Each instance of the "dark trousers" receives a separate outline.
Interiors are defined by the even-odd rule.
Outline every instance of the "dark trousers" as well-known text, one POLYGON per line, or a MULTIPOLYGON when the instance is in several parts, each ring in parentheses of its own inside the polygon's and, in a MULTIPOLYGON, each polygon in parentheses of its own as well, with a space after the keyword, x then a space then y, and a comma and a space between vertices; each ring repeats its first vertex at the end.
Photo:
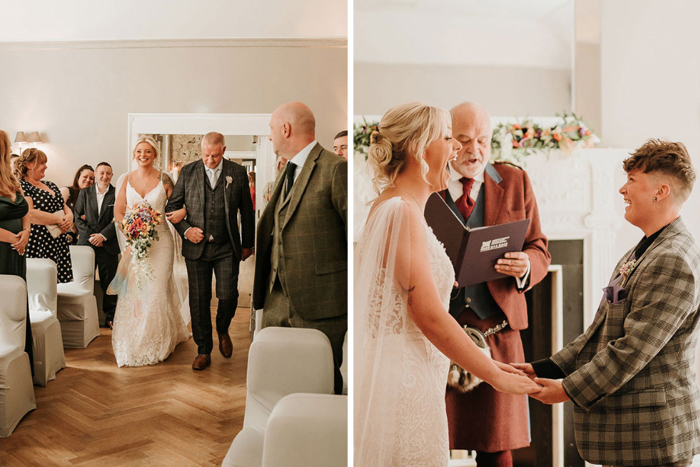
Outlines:
POLYGON ((330 339, 334 363, 334 394, 341 394, 343 389, 343 379, 340 370, 343 354, 342 348, 347 328, 347 315, 325 319, 312 321, 303 319, 295 312, 278 279, 277 279, 271 292, 266 293, 263 312, 262 327, 274 326, 281 327, 306 328, 316 329, 324 333, 330 339))
POLYGON ((107 289, 114 278, 117 271, 119 260, 118 256, 107 253, 103 247, 94 247, 96 267, 99 273, 100 283, 103 294, 102 306, 106 321, 114 321, 114 316, 118 299, 118 295, 111 295, 107 294, 107 289))
POLYGON ((202 256, 197 260, 186 259, 189 289, 189 300, 193 337, 198 347, 198 354, 211 354, 213 347, 211 313, 210 309, 212 294, 212 272, 216 275, 216 296, 219 301, 216 317, 216 329, 218 333, 226 333, 235 314, 238 298, 238 279, 240 262, 234 253, 221 257, 211 255, 213 248, 207 245, 202 256))

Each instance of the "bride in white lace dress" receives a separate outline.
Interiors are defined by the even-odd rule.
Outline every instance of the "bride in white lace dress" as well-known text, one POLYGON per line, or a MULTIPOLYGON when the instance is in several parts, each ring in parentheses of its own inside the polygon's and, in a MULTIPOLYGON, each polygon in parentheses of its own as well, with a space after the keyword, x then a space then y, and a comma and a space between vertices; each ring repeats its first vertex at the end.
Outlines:
MULTIPOLYGON (((120 223, 128 210, 136 204, 145 201, 155 210, 163 214, 163 222, 156 227, 158 238, 148 250, 147 264, 145 268, 134 267, 134 256, 122 260, 124 264, 120 263, 120 272, 112 285, 119 295, 113 327, 112 342, 114 354, 119 367, 152 365, 164 361, 174 350, 178 344, 188 339, 190 335, 184 317, 187 311, 183 309, 183 292, 177 288, 173 272, 173 264, 176 253, 173 235, 165 219, 165 206, 173 188, 172 179, 154 168, 153 164, 158 155, 157 146, 152 139, 143 137, 138 139, 134 151, 134 159, 138 169, 121 177, 117 186, 117 197, 115 203, 115 220, 120 223), (128 266, 129 272, 124 273, 128 266)), ((167 217, 175 221, 185 214, 179 212, 167 217)))
POLYGON ((355 396, 355 466, 446 466, 448 462, 448 430, 445 403, 445 392, 449 366, 452 360, 501 391, 522 394, 539 391, 539 386, 510 366, 493 361, 481 352, 447 311, 454 278, 453 267, 442 246, 425 222, 423 214, 427 199, 432 193, 446 188, 449 175, 445 168, 461 145, 452 139, 450 114, 438 108, 412 103, 393 108, 384 115, 369 150, 369 161, 374 170, 374 185, 380 195, 374 202, 361 237, 355 248, 354 290, 355 336, 355 396))

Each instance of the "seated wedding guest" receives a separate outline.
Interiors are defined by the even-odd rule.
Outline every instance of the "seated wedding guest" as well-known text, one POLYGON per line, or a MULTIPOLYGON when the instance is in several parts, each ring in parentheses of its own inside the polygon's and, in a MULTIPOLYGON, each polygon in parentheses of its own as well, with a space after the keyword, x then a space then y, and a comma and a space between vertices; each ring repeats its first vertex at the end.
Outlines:
POLYGON ((57 277, 58 283, 72 282, 73 276, 69 247, 65 233, 69 230, 73 222, 73 214, 66 204, 57 185, 49 181, 42 181, 47 167, 47 157, 44 152, 36 148, 25 149, 15 165, 15 176, 20 180, 20 184, 26 196, 30 197, 33 202, 33 207, 30 211, 30 218, 32 223, 30 240, 26 249, 26 256, 30 258, 47 258, 53 260, 57 266, 57 277))
POLYGON ((105 315, 105 325, 111 329, 113 327, 114 315, 117 303, 117 295, 106 294, 108 287, 116 275, 119 259, 120 249, 113 220, 114 216, 115 188, 110 184, 113 174, 111 164, 101 161, 97 166, 95 172, 96 182, 92 188, 81 190, 75 205, 74 216, 80 235, 78 239, 78 245, 91 246, 95 252, 95 263, 99 273, 100 283, 103 293, 103 311, 105 315))
MULTIPOLYGON (((24 253, 30 238, 30 226, 29 205, 23 194, 19 181, 12 173, 10 169, 10 150, 11 144, 8 134, 0 129, 0 275, 17 275, 26 281, 26 260, 24 253)), ((31 368, 33 372, 33 343, 29 318, 29 310, 27 307, 27 318, 25 352, 29 355, 31 368)))
MULTIPOLYGON (((467 325, 484 333, 493 359, 504 363, 525 361, 520 331, 528 327, 528 311, 524 293, 546 276, 551 257, 547 249, 547 240, 541 229, 536 199, 527 173, 519 167, 500 163, 489 163, 492 131, 489 114, 484 108, 472 103, 463 103, 452 108, 452 136, 463 145, 450 165, 451 180, 442 195, 448 205, 464 225, 471 228, 501 224, 524 219, 531 219, 522 251, 509 253, 499 260, 495 268, 509 277, 455 289, 451 293, 450 313, 461 326, 467 325)), ((498 392, 490 386, 482 384, 468 391, 448 385, 446 397, 451 449, 477 451, 476 462, 479 467, 497 466, 504 467, 512 466, 511 450, 529 446, 528 407, 527 397, 498 392)))
MULTIPOLYGON (((89 165, 85 164, 79 168, 74 177, 73 183, 70 187, 61 187, 61 193, 66 204, 73 211, 77 200, 80 190, 93 186, 95 179, 94 169, 89 165)), ((75 221, 66 235, 69 245, 76 245, 79 233, 75 221)))
POLYGON ((336 154, 347 160, 348 140, 348 130, 343 130, 334 137, 333 150, 336 154))
MULTIPOLYGON (((443 247, 426 223, 424 213, 429 195, 448 188, 449 176, 446 167, 462 146, 453 138, 449 112, 416 102, 391 108, 382 118, 378 130, 372 133, 368 159, 374 173, 373 183, 379 195, 373 203, 355 252, 354 284, 355 346, 354 400, 355 456, 356 466, 448 466, 448 423, 445 408, 445 389, 451 359, 500 391, 516 394, 525 394, 539 391, 540 387, 512 367, 487 357, 449 314, 448 308, 455 277, 453 266, 443 247)), ((485 419, 473 419, 472 423, 481 425, 485 419)))
POLYGON ((700 387, 697 380, 696 347, 699 332, 700 278, 700 248, 680 216, 681 208, 691 193, 696 176, 689 154, 682 143, 650 139, 622 163, 628 179, 619 191, 625 202, 625 220, 642 230, 644 236, 635 247, 625 253, 616 266, 593 321, 586 331, 550 358, 530 364, 516 365, 545 387, 535 398, 547 404, 572 401, 574 405, 574 425, 577 450, 588 463, 621 466, 689 466, 700 451, 700 387))
POLYGON ((252 171, 248 173, 248 177, 250 188, 250 194, 252 199, 253 207, 254 211, 256 208, 255 183, 256 183, 256 172, 252 171))

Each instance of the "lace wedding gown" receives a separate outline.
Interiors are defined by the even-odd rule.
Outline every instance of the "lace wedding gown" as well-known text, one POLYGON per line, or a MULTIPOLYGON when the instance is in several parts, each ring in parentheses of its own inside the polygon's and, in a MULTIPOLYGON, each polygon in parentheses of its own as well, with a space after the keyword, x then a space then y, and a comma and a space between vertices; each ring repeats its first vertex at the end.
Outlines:
MULTIPOLYGON (((360 466, 448 466, 448 429, 445 405, 445 391, 450 361, 423 334, 407 311, 407 291, 397 290, 395 279, 402 266, 394 261, 398 252, 406 255, 408 224, 408 203, 397 197, 381 203, 370 216, 360 240, 355 248, 355 400, 355 465, 360 466)), ((431 263, 430 267, 446 313, 454 279, 453 267, 442 245, 423 221, 431 263)))
MULTIPOLYGON (((177 345, 189 338, 189 333, 181 312, 181 303, 175 284, 173 275, 174 239, 168 226, 165 222, 157 226, 158 238, 148 250, 148 260, 153 272, 153 280, 144 277, 140 278, 144 285, 140 288, 132 281, 120 291, 114 321, 112 339, 113 350, 119 367, 152 365, 164 361, 174 350, 177 345)), ((138 202, 145 200, 164 217, 167 196, 162 182, 143 198, 139 194, 127 181, 126 192, 126 206, 132 206, 138 202)))

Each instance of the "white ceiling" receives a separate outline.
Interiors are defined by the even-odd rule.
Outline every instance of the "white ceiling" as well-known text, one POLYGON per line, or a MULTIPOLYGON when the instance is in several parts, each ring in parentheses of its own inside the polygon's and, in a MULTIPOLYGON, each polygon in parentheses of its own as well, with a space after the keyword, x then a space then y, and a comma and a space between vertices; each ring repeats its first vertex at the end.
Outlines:
POLYGON ((574 31, 574 0, 355 0, 355 36, 355 61, 371 63, 448 64, 549 68, 571 68, 574 31))
POLYGON ((347 0, 169 0, 0 0, 0 15, 3 24, 0 30, 0 42, 31 41, 83 41, 106 40, 181 39, 268 38, 347 38, 347 0))

